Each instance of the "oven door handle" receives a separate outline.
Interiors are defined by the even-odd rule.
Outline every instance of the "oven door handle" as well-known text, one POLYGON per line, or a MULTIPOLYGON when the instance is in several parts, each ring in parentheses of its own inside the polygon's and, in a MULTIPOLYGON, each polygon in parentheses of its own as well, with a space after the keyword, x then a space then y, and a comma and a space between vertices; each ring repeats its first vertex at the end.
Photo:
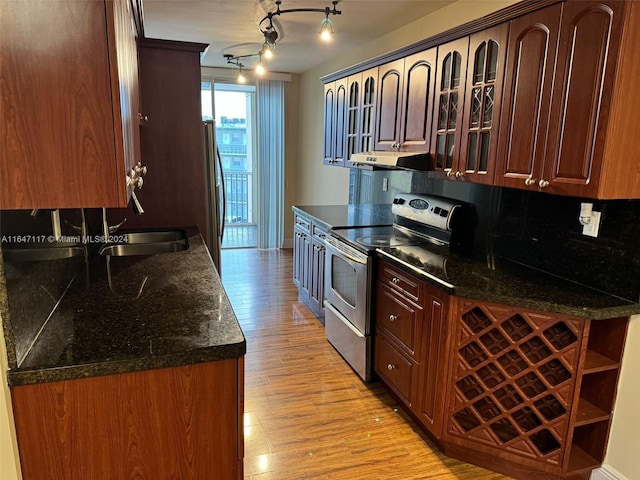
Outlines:
POLYGON ((331 243, 325 240, 325 247, 331 250, 334 255, 340 256, 344 257, 352 262, 356 263, 360 265, 367 265, 366 255, 364 259, 356 257, 349 253, 346 249, 338 248, 331 243))

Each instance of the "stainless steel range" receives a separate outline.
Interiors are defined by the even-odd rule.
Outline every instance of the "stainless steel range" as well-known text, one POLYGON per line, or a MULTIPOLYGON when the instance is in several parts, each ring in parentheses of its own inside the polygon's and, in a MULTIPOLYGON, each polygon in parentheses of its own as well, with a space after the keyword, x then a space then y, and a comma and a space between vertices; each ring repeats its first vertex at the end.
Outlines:
POLYGON ((449 249, 468 247, 472 242, 475 225, 475 211, 471 205, 442 197, 401 193, 393 199, 392 212, 395 216, 393 225, 335 228, 330 231, 326 241, 325 288, 325 330, 327 339, 364 381, 372 379, 372 321, 374 256, 377 248, 399 246, 415 247, 415 254, 421 256, 425 262, 441 263, 443 267, 449 249), (419 247, 426 242, 433 246, 427 251, 419 247))

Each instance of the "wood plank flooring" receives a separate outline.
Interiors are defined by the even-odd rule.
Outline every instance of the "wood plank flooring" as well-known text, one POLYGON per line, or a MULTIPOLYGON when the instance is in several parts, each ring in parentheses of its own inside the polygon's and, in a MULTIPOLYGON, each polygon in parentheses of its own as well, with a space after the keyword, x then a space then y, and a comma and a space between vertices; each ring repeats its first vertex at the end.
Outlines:
POLYGON ((297 291, 292 281, 292 250, 264 251, 245 249, 222 251, 222 276, 224 285, 247 339, 245 390, 245 443, 244 480, 413 480, 424 479, 501 480, 507 477, 448 458, 438 451, 378 383, 364 384, 325 339, 323 326, 297 297, 297 291))

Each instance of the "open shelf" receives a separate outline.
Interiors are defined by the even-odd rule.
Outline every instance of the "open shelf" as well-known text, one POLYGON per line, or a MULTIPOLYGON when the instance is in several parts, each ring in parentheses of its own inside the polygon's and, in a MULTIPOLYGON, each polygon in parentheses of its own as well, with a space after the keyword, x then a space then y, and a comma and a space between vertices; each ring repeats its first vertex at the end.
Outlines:
POLYGON ((585 399, 580 397, 578 405, 577 413, 575 421, 575 426, 579 426, 610 419, 610 413, 603 410, 597 407, 585 399))
POLYGON ((582 471, 591 470, 597 467, 602 463, 591 456, 578 446, 574 445, 571 448, 567 470, 569 472, 578 472, 582 471))
POLYGON ((583 374, 595 373, 603 371, 612 370, 619 367, 619 363, 605 356, 595 352, 591 350, 588 350, 586 356, 583 370, 583 374))

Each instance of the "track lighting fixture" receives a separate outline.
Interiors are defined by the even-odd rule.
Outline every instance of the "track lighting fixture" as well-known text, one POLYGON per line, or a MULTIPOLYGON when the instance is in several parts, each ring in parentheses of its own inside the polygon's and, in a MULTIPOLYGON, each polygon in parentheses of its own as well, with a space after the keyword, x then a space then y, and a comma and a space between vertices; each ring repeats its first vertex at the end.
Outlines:
POLYGON ((323 21, 322 22, 320 28, 320 36, 323 41, 330 41, 332 38, 333 33, 333 29, 332 24, 327 15, 323 21))
POLYGON ((238 77, 239 78, 245 65, 240 62, 240 59, 259 58, 254 68, 257 75, 263 75, 266 71, 262 59, 269 59, 273 57, 273 50, 275 49, 279 34, 273 22, 273 17, 289 13, 316 12, 322 13, 326 16, 321 23, 320 28, 320 36, 322 40, 327 41, 331 40, 334 32, 332 23, 328 16, 333 15, 341 15, 341 11, 337 10, 337 5, 340 0, 332 0, 332 7, 327 6, 324 8, 303 8, 281 9, 282 0, 275 0, 276 10, 268 13, 258 24, 259 30, 263 36, 263 44, 261 50, 255 54, 241 55, 223 54, 228 64, 236 65, 239 69, 238 77))

